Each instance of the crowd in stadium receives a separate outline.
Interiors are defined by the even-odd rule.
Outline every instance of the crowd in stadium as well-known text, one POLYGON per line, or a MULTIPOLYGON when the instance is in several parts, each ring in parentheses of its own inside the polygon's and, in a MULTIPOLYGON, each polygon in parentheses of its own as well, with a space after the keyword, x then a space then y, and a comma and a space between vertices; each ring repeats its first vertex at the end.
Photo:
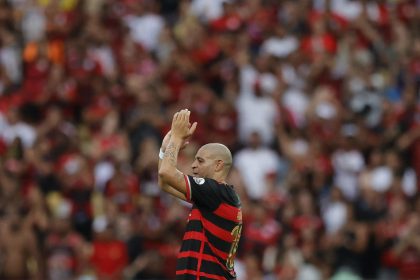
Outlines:
POLYGON ((189 205, 161 192, 157 184, 158 155, 162 138, 169 129, 174 112, 187 107, 199 127, 178 161, 180 171, 190 173, 190 165, 199 146, 211 142, 222 142, 233 151, 234 165, 229 180, 241 197, 244 225, 235 267, 239 280, 299 279, 303 280, 340 279, 420 279, 420 0, 113 0, 0 0, 0 279, 173 279, 177 254, 185 227, 189 205))

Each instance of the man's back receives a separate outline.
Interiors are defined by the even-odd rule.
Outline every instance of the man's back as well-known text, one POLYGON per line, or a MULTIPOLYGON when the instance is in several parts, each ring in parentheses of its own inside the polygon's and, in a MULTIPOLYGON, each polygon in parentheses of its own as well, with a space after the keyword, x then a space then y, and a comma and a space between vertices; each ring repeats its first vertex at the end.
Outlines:
POLYGON ((187 183, 187 199, 194 203, 189 217, 186 230, 177 263, 176 279, 206 279, 206 277, 212 279, 235 279, 235 274, 233 264, 242 228, 242 214, 240 201, 232 186, 219 183, 214 180, 188 176, 184 176, 187 183))

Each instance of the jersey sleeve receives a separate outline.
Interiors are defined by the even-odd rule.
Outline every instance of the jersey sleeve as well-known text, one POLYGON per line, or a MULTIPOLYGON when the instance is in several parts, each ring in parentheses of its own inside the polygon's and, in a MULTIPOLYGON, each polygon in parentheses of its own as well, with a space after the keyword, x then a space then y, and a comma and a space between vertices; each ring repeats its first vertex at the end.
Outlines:
POLYGON ((220 193, 220 189, 214 180, 203 178, 190 176, 185 176, 187 187, 186 196, 187 200, 193 202, 198 206, 205 207, 211 210, 215 209, 219 206, 222 201, 220 193))

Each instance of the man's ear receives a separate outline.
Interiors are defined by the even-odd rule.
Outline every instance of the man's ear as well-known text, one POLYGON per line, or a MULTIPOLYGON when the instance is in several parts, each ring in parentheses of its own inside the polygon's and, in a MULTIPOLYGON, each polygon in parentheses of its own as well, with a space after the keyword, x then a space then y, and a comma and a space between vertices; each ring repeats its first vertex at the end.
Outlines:
POLYGON ((218 172, 223 170, 224 166, 224 162, 221 160, 217 160, 216 167, 216 171, 218 171, 218 172))

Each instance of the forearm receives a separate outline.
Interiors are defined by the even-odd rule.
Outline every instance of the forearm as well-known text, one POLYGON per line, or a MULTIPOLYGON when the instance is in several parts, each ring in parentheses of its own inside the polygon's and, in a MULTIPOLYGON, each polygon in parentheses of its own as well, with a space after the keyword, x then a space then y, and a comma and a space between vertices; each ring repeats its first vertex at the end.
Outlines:
MULTIPOLYGON (((161 176, 158 176, 158 184, 162 189, 164 191, 170 193, 172 193, 172 190, 182 195, 182 194, 175 189, 171 187, 171 186, 164 182, 163 181, 161 178, 161 176)), ((162 163, 162 159, 159 159, 158 168, 158 170, 160 170, 162 163)))
POLYGON ((182 144, 182 140, 174 137, 171 137, 171 138, 168 145, 165 150, 164 155, 164 156, 160 165, 159 170, 160 171, 162 170, 168 172, 175 172, 177 169, 177 160, 180 148, 182 144))
MULTIPOLYGON (((190 110, 184 109, 174 114, 171 129, 171 135, 162 160, 160 165, 158 174, 160 178, 162 185, 165 184, 169 185, 173 188, 182 193, 185 197, 189 199, 190 189, 188 182, 184 174, 177 169, 177 156, 184 142, 192 135, 197 125, 196 121, 192 126, 189 123, 190 110)), ((168 134, 164 137, 167 138, 168 134)))
MULTIPOLYGON (((158 176, 158 184, 161 189, 167 193, 168 193, 178 198, 186 201, 186 196, 182 193, 168 184, 163 181, 161 177, 162 176, 158 176)), ((162 162, 162 160, 166 150, 166 147, 164 143, 163 144, 160 150, 159 157, 158 166, 158 170, 161 170, 162 162)))
MULTIPOLYGON (((159 152, 158 170, 158 172, 161 168, 162 163, 162 159, 159 152)), ((159 175, 158 177, 158 185, 163 188, 165 185, 165 183, 164 185, 159 175)), ((161 150, 164 154, 165 151, 161 148, 160 152, 161 150)))

